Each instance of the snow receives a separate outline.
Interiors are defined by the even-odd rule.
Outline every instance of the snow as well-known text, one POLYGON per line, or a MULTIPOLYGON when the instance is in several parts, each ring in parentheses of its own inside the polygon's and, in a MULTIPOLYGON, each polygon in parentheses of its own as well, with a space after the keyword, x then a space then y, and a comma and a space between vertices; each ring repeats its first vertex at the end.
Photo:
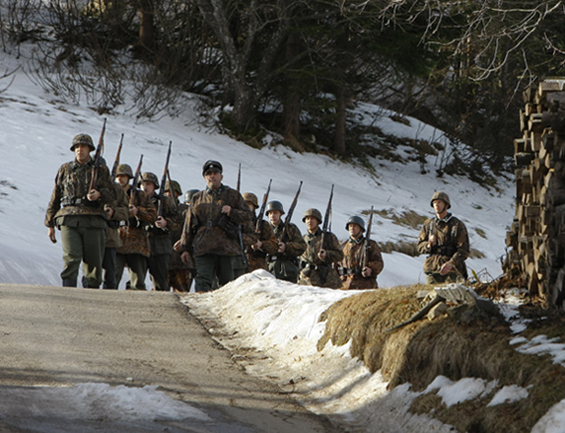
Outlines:
MULTIPOLYGON (((155 122, 133 118, 123 106, 107 117, 106 158, 111 165, 122 133, 125 138, 121 161, 135 167, 141 153, 144 157, 143 171, 162 172, 168 141, 173 142, 170 172, 185 190, 205 187, 200 168, 206 159, 217 159, 224 165, 224 183, 235 186, 238 164, 242 164, 242 191, 252 191, 261 197, 271 177, 273 182, 269 199, 278 199, 288 208, 301 179, 304 183, 293 221, 304 231, 300 216, 311 206, 324 211, 331 185, 335 183, 332 229, 339 239, 347 238, 345 224, 348 218, 374 206, 377 211, 400 213, 412 211, 425 216, 433 215, 429 200, 435 190, 444 190, 450 195, 453 213, 467 225, 472 248, 484 253, 485 258, 468 260, 469 268, 479 274, 497 277, 501 272, 499 258, 504 254, 506 230, 514 216, 513 184, 501 178, 497 190, 483 188, 461 177, 435 177, 436 157, 427 158, 428 175, 421 175, 419 162, 395 163, 371 159, 375 172, 321 155, 300 154, 280 145, 270 144, 261 149, 251 148, 199 123, 195 97, 187 95, 187 108, 176 116, 164 116, 155 122)), ((319 353, 315 346, 326 325, 318 317, 328 306, 351 293, 295 285, 277 280, 264 272, 257 272, 240 278, 214 293, 183 297, 194 313, 217 324, 210 332, 227 347, 233 349, 249 372, 275 381, 315 413, 325 413, 338 421, 367 431, 405 432, 452 431, 432 418, 407 412, 411 401, 418 396, 407 383, 389 391, 379 372, 371 374, 361 362, 350 357, 348 344, 338 348, 329 343, 319 353)), ((25 48, 20 60, 0 52, 3 67, 10 70, 23 63, 24 68, 16 73, 13 84, 0 95, 0 115, 3 121, 0 139, 0 282, 59 285, 62 266, 62 243, 51 244, 43 220, 58 166, 74 157, 69 148, 74 134, 87 132, 97 142, 103 120, 91 106, 67 104, 36 86, 23 71, 25 67, 25 48)), ((70 389, 12 389, 13 397, 33 400, 35 409, 53 415, 57 408, 73 407, 78 417, 96 416, 97 405, 109 401, 123 409, 114 415, 126 423, 145 419, 203 419, 207 414, 163 396, 153 388, 112 387, 102 384, 78 384, 70 389), (147 399, 151 399, 155 412, 145 413, 147 399)), ((514 386, 503 386, 468 377, 456 383, 438 378, 434 389, 448 406, 493 392, 492 405, 527 397, 527 390, 514 386)), ((434 141, 441 136, 435 129, 408 117, 409 125, 391 120, 380 108, 361 103, 355 113, 359 121, 376 124, 388 134, 434 141)), ((381 288, 424 281, 422 267, 424 258, 392 253, 383 255, 385 267, 378 279, 381 288)), ((501 304, 516 336, 513 341, 518 350, 537 354, 550 353, 559 364, 565 360, 563 345, 556 339, 529 340, 519 335, 528 324, 520 319, 510 299, 501 304)), ((420 230, 395 224, 390 218, 374 215, 372 238, 379 242, 415 241, 420 230)), ((565 400, 550 410, 534 428, 535 432, 565 431, 565 400)), ((16 404, 0 407, 3 418, 16 417, 23 409, 16 404)), ((411 149, 398 145, 397 152, 405 154, 411 149)))

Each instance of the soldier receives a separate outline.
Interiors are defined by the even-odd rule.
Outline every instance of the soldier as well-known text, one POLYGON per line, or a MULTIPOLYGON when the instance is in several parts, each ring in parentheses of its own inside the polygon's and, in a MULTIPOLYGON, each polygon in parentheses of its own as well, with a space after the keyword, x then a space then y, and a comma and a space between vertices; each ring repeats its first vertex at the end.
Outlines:
POLYGON ((330 232, 323 232, 319 226, 322 222, 322 217, 320 211, 316 209, 308 209, 305 213, 303 220, 307 227, 307 233, 303 236, 307 246, 306 250, 301 257, 301 271, 298 284, 303 285, 308 285, 331 288, 341 288, 342 284, 338 273, 332 266, 333 263, 342 261, 344 256, 338 241, 334 234, 330 232))
MULTIPOLYGON (((173 249, 171 256, 168 275, 169 283, 173 290, 179 292, 189 292, 192 283, 191 268, 195 268, 192 263, 186 264, 182 261, 179 253, 173 249)), ((189 207, 190 197, 188 198, 188 202, 180 203, 179 198, 182 194, 181 188, 178 182, 172 180, 166 182, 165 190, 165 194, 172 199, 176 206, 176 214, 173 225, 170 229, 171 242, 174 244, 180 239, 185 218, 189 207)))
POLYGON ((418 249, 421 254, 428 254, 424 264, 424 272, 427 276, 426 280, 428 284, 436 284, 465 281, 467 277, 467 271, 465 261, 469 254, 469 242, 467 229, 463 222, 447 211, 451 208, 449 196, 444 192, 438 191, 433 194, 430 204, 434 209, 436 216, 425 221, 418 239, 418 249))
POLYGON ((363 234, 365 231, 365 224, 363 219, 358 216, 353 216, 348 221, 345 226, 351 237, 341 245, 343 250, 344 258, 339 269, 344 290, 355 289, 373 289, 378 288, 377 280, 377 276, 382 270, 384 265, 380 249, 375 241, 367 239, 363 234))
POLYGON ((145 193, 129 183, 133 176, 131 167, 126 164, 120 164, 117 169, 116 180, 122 187, 128 197, 130 217, 119 229, 119 234, 123 245, 117 249, 116 262, 116 278, 118 287, 126 264, 129 271, 129 288, 139 290, 146 290, 145 281, 148 266, 147 261, 150 255, 150 245, 147 233, 143 227, 147 224, 152 224, 157 218, 155 206, 145 193))
POLYGON ((285 214, 282 202, 274 200, 267 203, 266 212, 269 222, 278 241, 278 248, 275 254, 269 254, 267 258, 268 265, 268 269, 276 278, 281 279, 295 283, 298 281, 299 270, 298 265, 298 257, 302 255, 306 249, 306 244, 298 227, 294 224, 289 222, 287 232, 286 224, 282 222, 281 216, 285 214))
POLYGON ((170 260, 172 252, 172 243, 169 233, 170 229, 174 224, 174 219, 176 216, 176 211, 174 203, 169 197, 158 193, 159 183, 157 176, 154 173, 146 172, 142 174, 140 184, 142 189, 153 203, 156 209, 160 209, 160 213, 154 223, 150 224, 146 224, 145 228, 149 234, 150 248, 150 256, 148 262, 148 268, 155 291, 169 291, 168 272, 170 260))
POLYGON ((233 258, 241 253, 238 237, 238 225, 243 225, 251 220, 252 214, 240 193, 223 184, 222 166, 218 161, 209 160, 204 164, 202 172, 207 184, 207 189, 195 194, 184 224, 183 233, 177 247, 184 261, 187 263, 191 254, 196 264, 197 273, 195 281, 195 291, 200 292, 210 291, 216 276, 221 286, 233 280, 233 258))
POLYGON ((116 280, 116 251, 118 247, 122 246, 122 242, 119 235, 118 230, 121 221, 128 221, 129 215, 128 199, 123 189, 119 183, 113 182, 114 190, 116 194, 116 199, 113 205, 105 205, 104 209, 107 215, 108 221, 108 229, 103 262, 104 276, 103 289, 117 289, 118 287, 116 280))
POLYGON ((45 224, 48 228, 48 238, 56 244, 55 225, 61 230, 64 266, 61 276, 63 286, 76 288, 80 263, 83 262, 83 286, 89 288, 98 288, 102 281, 102 265, 107 225, 106 214, 103 206, 116 200, 108 168, 103 164, 99 165, 97 178, 92 190, 90 186, 95 162, 89 155, 95 148, 91 137, 86 134, 78 134, 73 139, 71 149, 75 154, 75 160, 64 164, 58 170, 52 195, 46 211, 45 224))
POLYGON ((249 266, 249 272, 259 269, 263 269, 268 270, 267 260, 266 259, 267 255, 274 256, 278 250, 278 242, 269 223, 263 219, 263 215, 255 215, 258 208, 258 200, 256 195, 248 192, 243 194, 243 197, 250 208, 253 212, 253 218, 250 225, 251 231, 249 239, 249 246, 246 245, 247 259, 249 266), (257 222, 260 217, 259 228, 259 232, 257 232, 257 222))

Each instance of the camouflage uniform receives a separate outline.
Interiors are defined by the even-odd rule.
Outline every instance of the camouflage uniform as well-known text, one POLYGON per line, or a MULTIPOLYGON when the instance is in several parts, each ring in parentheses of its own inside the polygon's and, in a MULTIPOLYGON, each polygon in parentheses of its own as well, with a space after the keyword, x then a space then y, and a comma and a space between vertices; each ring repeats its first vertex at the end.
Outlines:
POLYGON ((298 264, 298 257, 302 255, 306 250, 306 243, 298 227, 294 223, 289 223, 289 231, 285 231, 285 223, 281 222, 278 226, 271 225, 274 234, 278 241, 284 242, 286 246, 284 253, 275 252, 267 257, 268 265, 268 269, 276 278, 296 283, 298 280, 299 271, 298 264))
POLYGON ((337 271, 332 267, 332 263, 339 262, 343 259, 343 253, 336 237, 333 233, 327 231, 324 235, 324 247, 327 255, 324 262, 317 256, 321 248, 322 231, 319 227, 315 233, 308 232, 303 236, 307 246, 306 250, 301 257, 301 265, 302 269, 299 278, 298 284, 316 286, 330 288, 341 288, 342 284, 337 271))
POLYGON ((113 186, 116 193, 116 201, 111 206, 114 212, 108 224, 108 233, 105 246, 105 250, 103 262, 104 276, 103 289, 117 289, 116 276, 116 249, 122 245, 118 230, 120 221, 126 221, 129 217, 129 210, 127 197, 122 187, 118 184, 114 182, 113 186))
MULTIPOLYGON (((192 260, 190 264, 186 264, 181 260, 180 253, 174 250, 173 250, 169 267, 169 283, 173 290, 181 292, 188 292, 191 287, 194 269, 194 264, 192 260)), ((181 238, 183 227, 189 207, 189 205, 182 203, 177 203, 177 213, 172 227, 170 231, 171 240, 173 244, 181 238)))
POLYGON ((225 185, 221 185, 217 190, 207 189, 195 194, 186 218, 181 239, 181 253, 187 250, 195 261, 197 272, 195 289, 199 292, 211 290, 215 275, 218 277, 221 286, 233 279, 233 257, 237 256, 241 251, 237 233, 237 225, 242 225, 251 220, 252 213, 239 192, 225 185), (220 213, 223 205, 231 206, 231 216, 220 213))
POLYGON ((366 239, 363 235, 356 239, 350 237, 349 240, 342 243, 342 247, 344 258, 339 268, 344 290, 355 289, 373 289, 378 288, 377 279, 377 275, 382 271, 384 264, 380 249, 374 240, 369 240, 368 242, 366 266, 372 269, 372 273, 368 278, 362 275, 361 263, 366 245, 366 239))
MULTIPOLYGON (((262 242, 261 250, 253 250, 250 246, 247 250, 247 255, 249 266, 249 273, 257 269, 261 269, 268 270, 267 257, 276 255, 278 250, 278 241, 269 222, 262 219, 260 223, 261 227, 260 239, 262 242)), ((253 227, 256 228, 257 222, 256 223, 257 217, 253 223, 253 227)))
POLYGON ((162 216, 167 221, 167 225, 163 230, 153 224, 145 226, 148 231, 151 251, 148 266, 151 277, 155 290, 160 291, 169 291, 170 289, 168 278, 169 265, 172 252, 172 241, 170 235, 170 227, 174 227, 176 215, 176 210, 174 202, 167 196, 155 193, 149 197, 153 202, 154 205, 157 209, 161 200, 162 202, 162 216))
MULTIPOLYGON (((102 265, 107 225, 106 215, 103 205, 112 203, 115 199, 114 189, 109 176, 109 170, 104 164, 100 165, 96 182, 94 188, 101 193, 101 197, 93 203, 86 198, 89 191, 94 163, 91 159, 82 165, 76 160, 63 164, 59 169, 55 179, 55 185, 46 211, 45 224, 48 228, 58 227, 61 231, 64 266, 61 276, 64 286, 76 286, 81 260, 83 264, 83 286, 91 288, 98 288, 102 281, 102 265)), ((79 134, 73 141, 72 151, 79 137, 88 137, 90 148, 94 150, 92 139, 84 134, 79 134)))
POLYGON ((436 217, 426 220, 418 239, 418 249, 421 254, 428 254, 424 264, 424 272, 427 276, 427 284, 434 284, 461 281, 467 279, 467 272, 465 261, 469 254, 469 241, 466 226, 460 220, 448 213, 445 218, 441 219, 436 217), (450 272, 443 276, 439 273, 442 266, 449 261, 454 265, 454 269, 450 272), (429 239, 432 234, 436 234, 437 243, 429 249, 428 245, 429 239))
POLYGON ((118 287, 122 276, 124 267, 127 265, 129 270, 129 284, 132 289, 142 290, 146 290, 145 281, 147 270, 147 260, 150 255, 150 245, 147 233, 144 228, 146 224, 151 224, 155 221, 157 216, 155 207, 144 191, 134 189, 135 193, 133 203, 131 198, 134 188, 129 184, 126 193, 129 198, 130 204, 133 204, 138 210, 137 216, 131 216, 119 229, 119 235, 123 245, 117 249, 116 266, 116 277, 118 287))

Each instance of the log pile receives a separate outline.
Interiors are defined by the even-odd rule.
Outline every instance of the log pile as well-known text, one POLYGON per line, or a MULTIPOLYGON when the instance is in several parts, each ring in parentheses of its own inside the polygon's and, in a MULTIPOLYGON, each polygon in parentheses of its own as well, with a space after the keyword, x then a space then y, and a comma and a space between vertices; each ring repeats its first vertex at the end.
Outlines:
POLYGON ((507 233, 506 242, 508 253, 503 268, 508 275, 521 277, 532 296, 541 296, 547 306, 563 308, 565 276, 565 78, 545 80, 535 88, 531 88, 524 92, 525 107, 520 112, 520 123, 523 134, 521 138, 514 140, 516 191, 516 212, 510 229, 507 233))

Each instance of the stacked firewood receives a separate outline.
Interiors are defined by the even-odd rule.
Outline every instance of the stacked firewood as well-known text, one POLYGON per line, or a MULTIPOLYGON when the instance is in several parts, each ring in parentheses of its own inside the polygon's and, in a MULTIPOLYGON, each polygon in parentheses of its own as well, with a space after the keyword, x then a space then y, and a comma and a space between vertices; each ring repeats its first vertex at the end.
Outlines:
POLYGON ((565 78, 545 80, 536 87, 529 88, 524 94, 525 107, 520 112, 520 121, 523 134, 522 138, 514 140, 516 188, 516 211, 511 228, 507 233, 506 244, 509 250, 503 267, 507 274, 520 277, 531 294, 543 298, 547 306, 563 307, 565 278, 565 78))

